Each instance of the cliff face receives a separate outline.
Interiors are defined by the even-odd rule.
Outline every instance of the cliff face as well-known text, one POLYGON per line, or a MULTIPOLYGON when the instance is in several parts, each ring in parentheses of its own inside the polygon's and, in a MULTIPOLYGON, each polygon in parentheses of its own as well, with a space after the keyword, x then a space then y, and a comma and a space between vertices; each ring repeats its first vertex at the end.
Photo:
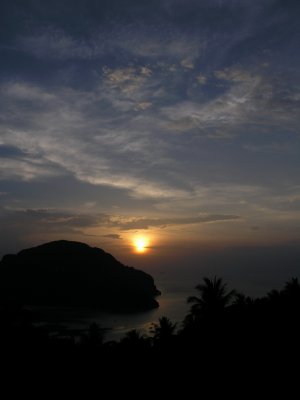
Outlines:
POLYGON ((144 272, 122 264, 111 255, 99 248, 94 248, 82 243, 61 240, 44 244, 40 246, 20 251, 17 255, 5 255, 0 263, 0 302, 5 303, 19 303, 31 305, 85 306, 92 307, 107 311, 130 312, 148 310, 159 306, 154 297, 160 294, 155 285, 152 277, 144 272))

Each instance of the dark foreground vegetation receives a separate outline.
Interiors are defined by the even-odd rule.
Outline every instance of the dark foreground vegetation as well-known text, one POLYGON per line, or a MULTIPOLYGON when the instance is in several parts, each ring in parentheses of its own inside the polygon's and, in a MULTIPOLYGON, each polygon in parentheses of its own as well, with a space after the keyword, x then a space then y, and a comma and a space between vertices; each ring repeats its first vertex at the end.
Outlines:
POLYGON ((105 341, 105 333, 98 325, 92 324, 86 333, 68 332, 54 335, 46 326, 39 326, 34 319, 34 315, 23 307, 2 307, 1 312, 0 347, 2 359, 6 369, 19 367, 24 371, 32 364, 41 371, 46 367, 54 371, 69 372, 92 375, 101 381, 107 375, 111 376, 130 375, 134 380, 138 375, 152 379, 164 376, 165 380, 186 373, 196 375, 201 380, 205 376, 215 377, 219 374, 230 376, 236 380, 240 375, 251 379, 258 370, 263 375, 270 372, 298 371, 300 340, 300 285, 297 278, 293 278, 287 282, 281 291, 273 290, 263 298, 253 299, 235 291, 229 291, 221 279, 216 278, 210 279, 204 278, 203 282, 196 286, 196 296, 187 299, 191 306, 189 313, 181 324, 175 324, 166 317, 161 317, 146 337, 136 330, 129 331, 119 342, 105 341))

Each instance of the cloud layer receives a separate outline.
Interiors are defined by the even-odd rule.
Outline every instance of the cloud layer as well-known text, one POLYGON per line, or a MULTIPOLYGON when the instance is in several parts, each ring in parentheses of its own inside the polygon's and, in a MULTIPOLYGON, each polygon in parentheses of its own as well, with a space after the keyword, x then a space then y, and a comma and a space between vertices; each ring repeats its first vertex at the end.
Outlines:
MULTIPOLYGON (((115 0, 109 2, 85 1, 74 3, 66 0, 40 7, 33 1, 21 7, 6 6, 0 18, 4 34, 0 41, 2 56, 0 87, 0 180, 9 196, 0 196, 0 203, 6 209, 11 206, 7 198, 22 209, 36 209, 39 198, 44 196, 36 188, 44 182, 76 182, 78 194, 82 189, 95 193, 91 187, 95 187, 111 196, 111 205, 115 207, 116 197, 123 206, 119 215, 129 215, 128 220, 120 218, 114 225, 108 218, 106 225, 120 230, 152 228, 173 225, 181 226, 233 219, 238 215, 251 226, 257 226, 263 209, 272 214, 279 208, 283 226, 291 230, 291 239, 300 238, 290 222, 298 218, 298 199, 300 183, 299 130, 300 82, 298 48, 300 33, 298 21, 300 7, 296 2, 276 0, 251 1, 188 1, 174 0, 154 1, 149 4, 138 1, 123 2, 115 0), (26 184, 26 196, 16 190, 26 184)), ((49 232, 61 225, 70 232, 80 228, 81 219, 57 217, 55 224, 43 219, 38 222, 49 232)), ((86 195, 84 202, 94 209, 89 226, 97 226, 99 215, 114 215, 99 199, 86 195)), ((83 215, 66 197, 67 212, 83 215)), ((107 239, 118 239, 119 233, 103 232, 107 239)), ((49 200, 45 207, 60 209, 49 200)), ((22 211, 18 216, 21 222, 28 215, 22 211)))

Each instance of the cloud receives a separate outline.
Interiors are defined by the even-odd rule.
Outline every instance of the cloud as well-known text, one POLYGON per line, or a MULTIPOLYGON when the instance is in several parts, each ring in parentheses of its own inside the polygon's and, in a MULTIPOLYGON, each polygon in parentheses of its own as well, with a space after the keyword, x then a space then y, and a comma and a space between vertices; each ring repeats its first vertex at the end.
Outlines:
POLYGON ((192 69, 190 70, 194 69, 195 66, 193 62, 189 59, 183 59, 180 63, 183 67, 187 69, 192 69))
POLYGON ((39 101, 40 102, 45 103, 49 101, 55 101, 56 97, 54 94, 44 91, 39 87, 26 82, 19 82, 13 81, 3 85, 1 89, 2 89, 2 94, 4 90, 7 96, 12 99, 24 101, 29 102, 39 101))
MULTIPOLYGON (((40 59, 69 60, 90 60, 97 59, 101 60, 109 55, 120 60, 125 57, 130 58, 136 57, 151 60, 153 61, 171 59, 180 63, 186 68, 193 68, 193 61, 197 59, 206 46, 206 42, 198 38, 194 38, 183 32, 178 31, 178 27, 174 26, 166 29, 163 23, 156 21, 158 25, 154 25, 148 21, 145 25, 138 23, 134 25, 130 24, 126 21, 120 21, 116 22, 112 21, 101 26, 103 27, 96 26, 92 29, 83 37, 74 32, 67 31, 64 26, 58 27, 49 24, 45 26, 39 25, 33 28, 33 33, 18 35, 15 41, 16 48, 20 49, 40 59)), ((143 73, 148 73, 147 66, 143 73)))
POLYGON ((137 103, 134 109, 138 111, 139 110, 146 110, 152 106, 152 103, 150 102, 139 102, 141 103, 137 103))
MULTIPOLYGON (((248 148, 258 148, 262 143, 251 143, 258 134, 299 133, 299 94, 294 73, 284 74, 274 67, 276 48, 270 49, 269 30, 287 23, 286 13, 281 19, 279 10, 266 3, 209 2, 164 2, 139 6, 128 9, 120 3, 120 8, 112 15, 110 6, 104 7, 97 16, 89 15, 88 9, 80 18, 88 29, 74 23, 71 9, 63 24, 60 19, 36 18, 32 9, 29 28, 19 25, 11 38, 21 68, 6 72, 11 78, 0 84, 1 100, 0 142, 20 152, 1 158, 1 179, 40 180, 65 175, 93 185, 108 186, 122 190, 132 198, 149 198, 159 201, 170 199, 181 201, 195 195, 195 184, 209 178, 215 183, 222 174, 230 182, 232 173, 240 179, 238 168, 233 169, 232 163, 239 165, 240 142, 247 136, 248 148), (225 155, 221 167, 219 143, 225 140, 233 146, 231 159, 225 155), (24 52, 28 60, 28 69, 36 72, 29 74, 23 62, 24 52), (45 64, 45 73, 39 68, 45 64)), ((256 180, 260 183, 261 177, 256 173, 256 180)), ((279 50, 284 48, 280 41, 279 50)))
MULTIPOLYGON (((209 137, 221 137, 220 133, 216 134, 214 133, 224 131, 224 127, 233 129, 230 135, 226 132, 225 137, 234 136, 242 125, 250 122, 251 117, 257 118, 257 112, 261 111, 258 107, 258 103, 255 97, 257 92, 264 85, 260 76, 251 76, 245 73, 237 76, 229 74, 226 78, 232 83, 229 87, 221 92, 218 96, 208 102, 182 101, 176 104, 164 108, 163 112, 172 124, 168 126, 172 129, 175 125, 182 126, 183 132, 185 125, 188 130, 193 129, 209 137)), ((200 76, 200 83, 203 84, 207 82, 206 77, 200 76)))
POLYGON ((121 239, 122 239, 120 235, 118 234, 108 234, 104 235, 101 235, 104 237, 118 240, 121 239))
MULTIPOLYGON (((167 226, 197 224, 217 222, 240 219, 238 215, 224 215, 220 214, 208 215, 201 215, 196 217, 144 218, 130 217, 119 215, 112 215, 101 213, 88 214, 67 212, 68 211, 40 209, 24 209, 2 208, 0 216, 4 225, 7 220, 11 225, 26 226, 32 226, 33 230, 37 229, 42 231, 67 233, 70 232, 82 232, 84 229, 98 227, 103 229, 112 227, 124 230, 147 229, 151 227, 158 227, 163 228, 167 226)), ((101 236, 117 239, 120 239, 120 234, 106 234, 101 236)))
POLYGON ((132 55, 155 60, 159 59, 176 61, 180 63, 183 62, 184 67, 190 68, 194 60, 196 60, 204 49, 206 45, 205 41, 200 40, 178 31, 177 29, 167 31, 162 25, 161 30, 164 31, 164 35, 158 34, 157 26, 154 30, 150 25, 145 29, 138 32, 134 31, 125 31, 124 36, 118 38, 118 46, 132 54, 132 55))
POLYGON ((29 182, 29 181, 50 178, 55 176, 59 176, 62 172, 58 168, 47 161, 39 158, 35 158, 28 156, 21 159, 0 158, 0 179, 11 180, 21 180, 29 182))
POLYGON ((34 35, 20 36, 17 40, 18 46, 23 49, 23 50, 32 54, 36 57, 49 59, 50 58, 61 60, 68 59, 91 59, 103 54, 103 46, 101 46, 101 42, 97 43, 92 40, 89 43, 84 40, 75 38, 75 37, 65 32, 61 29, 56 29, 53 27, 45 27, 36 32, 34 35))
POLYGON ((203 216, 194 217, 178 218, 133 218, 129 220, 125 220, 121 218, 113 222, 121 229, 126 230, 147 229, 151 227, 158 227, 163 228, 168 226, 179 225, 184 225, 197 224, 217 222, 240 219, 240 217, 236 215, 207 215, 203 216))
POLYGON ((198 74, 196 78, 197 82, 201 85, 205 85, 207 83, 208 79, 205 75, 201 74, 198 74))
MULTIPOLYGON (((141 67, 133 67, 117 68, 113 69, 106 67, 103 68, 104 83, 106 90, 112 92, 116 91, 120 97, 122 95, 125 99, 129 99, 132 101, 127 103, 130 108, 133 107, 137 108, 138 105, 146 105, 145 109, 152 103, 146 100, 153 95, 152 94, 149 89, 149 83, 152 73, 151 69, 142 65, 141 67)), ((118 104, 121 104, 120 99, 118 104)))
MULTIPOLYGON (((61 88, 54 91, 42 89, 31 84, 16 82, 4 84, 0 89, 2 93, 9 93, 3 108, 3 120, 0 126, 1 142, 6 146, 12 146, 25 156, 2 159, 2 179, 19 178, 29 180, 63 174, 73 174, 77 179, 97 185, 107 185, 131 191, 136 196, 165 197, 184 194, 184 191, 174 187, 165 181, 158 182, 150 176, 145 180, 143 171, 151 166, 164 163, 163 146, 159 146, 160 138, 156 142, 158 146, 152 147, 151 130, 140 120, 136 120, 135 111, 125 119, 116 115, 117 110, 112 109, 99 112, 98 106, 109 98, 100 89, 93 92, 77 91, 67 88, 61 88), (21 106, 25 101, 26 109, 21 106), (130 162, 134 156, 135 162, 130 162), (133 122, 135 127, 131 128, 133 122)), ((150 107, 150 102, 137 103, 137 107, 146 110, 150 107)), ((117 80, 124 81, 125 77, 121 74, 117 80)), ((143 76, 149 73, 144 71, 143 76)))
POLYGON ((218 70, 214 72, 215 77, 220 80, 222 80, 234 82, 248 82, 254 79, 255 80, 258 78, 256 77, 248 71, 240 67, 233 67, 231 68, 226 68, 222 70, 218 70))
POLYGON ((265 132, 271 129, 278 131, 288 130, 298 134, 297 122, 299 118, 296 111, 299 104, 297 95, 285 86, 285 89, 279 89, 282 83, 273 77, 269 77, 261 69, 249 69, 235 66, 214 72, 214 80, 200 74, 196 78, 201 85, 209 83, 210 87, 217 91, 217 95, 207 101, 198 101, 192 98, 179 101, 162 108, 162 112, 166 119, 166 128, 178 132, 197 132, 199 136, 215 139, 224 139, 247 134, 251 131, 256 132, 265 132))
MULTIPOLYGON (((194 191, 196 171, 183 160, 188 156, 191 162, 192 147, 198 146, 197 138, 203 137, 213 140, 226 140, 247 134, 251 131, 260 132, 283 129, 295 132, 298 128, 297 97, 294 89, 285 90, 285 96, 280 96, 279 86, 283 83, 266 77, 262 72, 249 70, 240 66, 216 70, 214 77, 207 78, 195 71, 194 81, 200 76, 202 83, 217 91, 215 95, 207 99, 195 98, 192 94, 184 101, 178 95, 184 72, 180 68, 174 72, 168 71, 170 63, 157 66, 138 65, 114 68, 105 67, 101 74, 97 76, 97 85, 89 90, 67 86, 47 88, 23 81, 13 81, 0 84, 2 115, 0 126, 0 144, 16 151, 1 159, 1 179, 19 179, 27 181, 71 174, 78 180, 95 185, 109 186, 127 191, 130 196, 141 198, 188 198, 194 191), (190 136, 181 138, 180 143, 169 133, 184 134, 188 132, 190 136), (219 82, 225 82, 225 86, 218 87, 219 82)), ((254 146, 249 135, 248 146, 254 146)))
POLYGON ((93 215, 74 213, 56 210, 38 209, 15 209, 7 207, 0 209, 1 213, 2 223, 4 225, 8 223, 12 225, 17 225, 22 229, 30 226, 30 230, 39 230, 49 232, 59 232, 63 233, 77 231, 89 227, 94 227, 102 224, 106 224, 110 221, 110 217, 105 214, 97 214, 93 215))
POLYGON ((101 213, 87 214, 56 210, 42 209, 23 209, 5 208, 1 207, 0 212, 1 230, 4 235, 6 231, 14 231, 16 236, 20 237, 28 235, 35 235, 39 234, 48 235, 54 234, 62 237, 75 234, 81 236, 90 235, 89 228, 97 229, 98 232, 96 236, 100 236, 112 239, 121 239, 121 235, 114 233, 100 233, 112 228, 124 231, 146 229, 157 227, 162 229, 171 226, 209 223, 236 220, 241 218, 236 215, 224 215, 220 214, 210 215, 203 215, 195 217, 167 218, 142 218, 119 215, 112 215, 101 213))
POLYGON ((88 214, 82 214, 68 211, 51 209, 29 209, 5 207, 0 207, 0 234, 2 239, 0 246, 0 253, 5 253, 8 251, 18 251, 26 246, 31 246, 45 241, 54 240, 65 238, 66 239, 83 241, 86 235, 85 231, 86 229, 104 226, 110 221, 107 215, 99 213, 94 215, 88 214))
POLYGON ((54 4, 39 7, 30 2, 20 9, 8 6, 2 22, 6 33, 2 43, 3 59, 0 86, 0 167, 1 191, 9 194, 0 196, 1 204, 19 206, 19 210, 0 210, 2 237, 30 236, 30 231, 37 238, 62 235, 81 238, 88 234, 107 235, 107 242, 127 230, 171 227, 182 232, 199 231, 224 236, 235 229, 248 238, 252 227, 260 226, 259 230, 251 232, 261 241, 277 236, 281 240, 285 230, 287 236, 299 239, 299 107, 300 103, 299 64, 295 51, 299 41, 298 7, 294 9, 296 2, 216 0, 202 1, 169 0, 150 2, 118 2, 118 8, 111 2, 74 2, 71 8, 63 1, 54 0, 54 4), (47 199, 47 183, 52 188, 47 199), (46 207, 29 211, 26 207, 46 207), (70 185, 74 194, 67 193, 70 185), (60 205, 67 210, 56 210, 60 205))

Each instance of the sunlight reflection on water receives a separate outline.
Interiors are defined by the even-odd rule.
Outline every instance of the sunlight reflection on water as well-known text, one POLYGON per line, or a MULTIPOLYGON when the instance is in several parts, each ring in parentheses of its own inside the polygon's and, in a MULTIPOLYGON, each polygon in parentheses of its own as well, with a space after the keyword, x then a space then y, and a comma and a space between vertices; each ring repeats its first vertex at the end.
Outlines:
POLYGON ((153 322, 157 322, 160 317, 167 316, 171 321, 180 323, 187 313, 189 308, 186 302, 186 299, 190 293, 179 292, 181 293, 168 293, 161 296, 158 299, 160 307, 156 309, 147 312, 131 314, 108 314, 96 312, 89 315, 81 321, 86 325, 88 325, 93 322, 97 323, 101 328, 109 328, 105 336, 105 340, 120 340, 130 329, 136 329, 145 334, 149 334, 149 331, 153 322))
POLYGON ((187 297, 191 294, 188 292, 170 292, 161 295, 157 299, 160 305, 157 309, 141 313, 127 314, 109 314, 93 310, 68 308, 51 308, 41 310, 43 315, 49 324, 54 323, 59 326, 63 326, 72 331, 85 331, 91 323, 97 323, 99 327, 105 329, 105 341, 116 340, 120 340, 130 329, 136 329, 143 334, 150 334, 151 323, 158 322, 159 317, 166 316, 173 322, 177 322, 179 328, 181 322, 187 314, 189 307, 186 302, 187 297))

